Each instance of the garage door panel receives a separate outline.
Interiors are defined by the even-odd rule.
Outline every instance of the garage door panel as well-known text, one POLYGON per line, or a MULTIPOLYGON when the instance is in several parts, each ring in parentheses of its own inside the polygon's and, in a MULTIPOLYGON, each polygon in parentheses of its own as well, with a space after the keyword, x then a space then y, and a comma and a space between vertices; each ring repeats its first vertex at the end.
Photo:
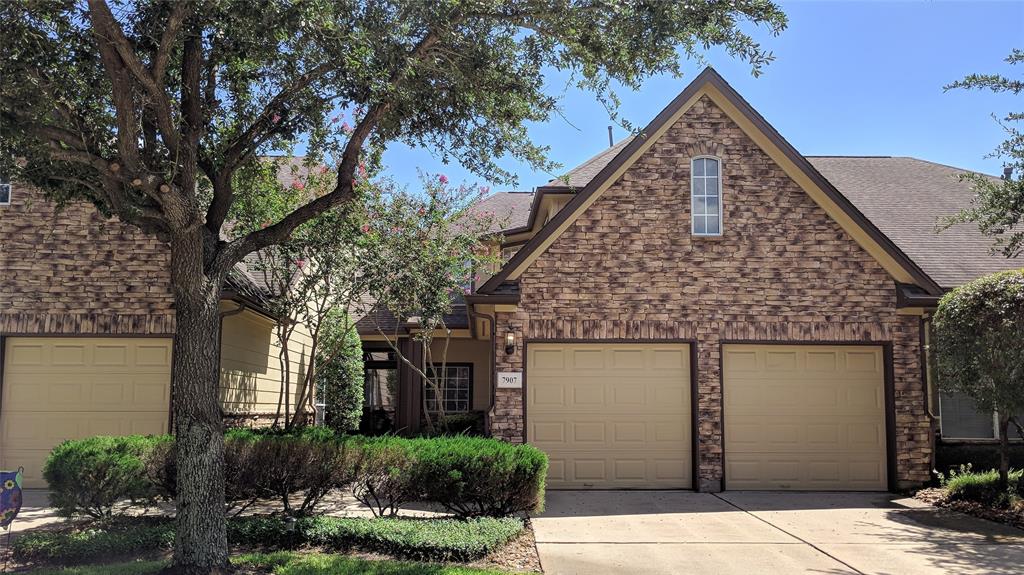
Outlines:
POLYGON ((656 488, 689 487, 692 481, 689 393, 689 354, 686 345, 606 344, 531 344, 527 363, 527 439, 549 455, 549 486, 553 488, 656 488))
POLYGON ((156 434, 166 433, 169 401, 171 339, 109 338, 8 338, 5 352, 2 409, 0 432, 0 466, 7 468, 25 467, 26 487, 46 487, 40 471, 50 449, 61 441, 97 435, 156 434))
POLYGON ((723 349, 723 397, 725 414, 724 427, 727 489, 835 489, 884 490, 886 486, 886 451, 883 354, 878 346, 726 345, 723 349))

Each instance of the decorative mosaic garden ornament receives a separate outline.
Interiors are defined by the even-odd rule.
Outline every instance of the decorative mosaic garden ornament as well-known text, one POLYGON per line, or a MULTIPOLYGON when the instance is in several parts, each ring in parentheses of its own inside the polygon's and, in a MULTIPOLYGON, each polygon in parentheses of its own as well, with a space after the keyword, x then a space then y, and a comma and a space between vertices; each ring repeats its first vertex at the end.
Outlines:
POLYGON ((10 538, 11 524, 18 514, 22 506, 23 497, 22 490, 24 468, 20 468, 16 471, 0 471, 0 528, 7 531, 6 542, 4 549, 4 572, 6 572, 10 538))

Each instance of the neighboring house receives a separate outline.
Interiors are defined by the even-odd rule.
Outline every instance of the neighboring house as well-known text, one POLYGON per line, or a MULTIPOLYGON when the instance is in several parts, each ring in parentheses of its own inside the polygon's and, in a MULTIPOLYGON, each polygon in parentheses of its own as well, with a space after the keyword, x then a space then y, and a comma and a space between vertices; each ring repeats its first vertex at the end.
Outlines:
MULTIPOLYGON (((990 241, 965 224, 937 234, 936 221, 968 204, 971 189, 955 177, 964 171, 907 157, 803 157, 715 72, 707 68, 636 137, 623 141, 532 193, 504 193, 485 198, 479 209, 506 212, 513 222, 500 247, 509 260, 457 307, 443 398, 447 412, 485 410, 490 434, 515 442, 530 442, 550 454, 550 488, 646 488, 884 490, 919 485, 930 479, 937 403, 925 366, 929 316, 942 292, 985 274, 1019 265, 989 253, 990 241)), ((376 378, 396 382, 390 400, 398 429, 415 430, 436 400, 389 352, 375 321, 362 319, 359 326, 376 378)), ((407 336, 398 342, 406 356, 423 361, 407 336)), ((950 422, 964 405, 942 400, 950 422)), ((392 330, 413 334, 415 323, 390 326, 392 330)))
MULTIPOLYGON (((168 270, 169 251, 159 241, 115 220, 104 218, 89 204, 75 202, 59 210, 36 189, 15 185, 2 188, 0 207, 0 469, 24 467, 27 487, 42 487, 41 467, 49 450, 61 440, 102 434, 165 433, 170 429, 171 351, 176 318, 168 270)), ((242 263, 231 273, 222 295, 221 394, 223 411, 228 425, 259 425, 267 423, 277 410, 281 384, 279 349, 274 331, 278 321, 264 308, 271 291, 257 273, 242 263)), ((291 348, 294 383, 308 364, 308 333, 300 325, 291 348)))

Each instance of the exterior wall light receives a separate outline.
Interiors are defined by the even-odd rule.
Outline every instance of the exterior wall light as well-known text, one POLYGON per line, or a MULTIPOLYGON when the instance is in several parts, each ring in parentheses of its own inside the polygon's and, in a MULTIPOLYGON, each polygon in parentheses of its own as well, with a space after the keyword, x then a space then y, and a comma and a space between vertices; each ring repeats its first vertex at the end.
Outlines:
POLYGON ((515 334, 511 331, 507 331, 505 338, 505 353, 510 355, 515 352, 515 334))

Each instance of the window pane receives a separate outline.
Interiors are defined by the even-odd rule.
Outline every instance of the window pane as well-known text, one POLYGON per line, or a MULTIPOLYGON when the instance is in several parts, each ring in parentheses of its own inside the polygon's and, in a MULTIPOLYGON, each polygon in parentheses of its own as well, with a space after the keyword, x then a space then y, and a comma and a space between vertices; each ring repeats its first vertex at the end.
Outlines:
POLYGON ((697 159, 692 162, 693 170, 693 175, 698 176, 702 176, 705 174, 704 165, 704 159, 697 159))
POLYGON ((712 215, 717 215, 719 212, 719 199, 714 196, 708 196, 704 201, 706 205, 706 213, 712 215))
POLYGON ((693 204, 693 211, 694 215, 702 215, 707 213, 706 201, 705 197, 694 197, 693 204))
POLYGON ((693 194, 698 195, 703 195, 705 192, 705 182, 704 178, 693 178, 693 194))
POLYGON ((11 187, 9 184, 0 184, 0 204, 6 204, 10 203, 11 187))
POLYGON ((711 216, 706 216, 706 228, 708 234, 719 234, 720 230, 719 219, 717 215, 711 216))
POLYGON ((718 188, 718 178, 712 178, 708 177, 710 178, 705 178, 705 194, 711 196, 717 196, 719 191, 718 188))
POLYGON ((718 176, 718 161, 711 159, 706 159, 705 170, 705 174, 709 176, 718 176))
POLYGON ((702 215, 694 215, 694 234, 706 234, 706 217, 702 215))
POLYGON ((942 393, 940 397, 941 432, 943 437, 968 439, 983 438, 988 439, 994 437, 993 420, 993 414, 978 410, 972 399, 961 393, 948 394, 942 393))

